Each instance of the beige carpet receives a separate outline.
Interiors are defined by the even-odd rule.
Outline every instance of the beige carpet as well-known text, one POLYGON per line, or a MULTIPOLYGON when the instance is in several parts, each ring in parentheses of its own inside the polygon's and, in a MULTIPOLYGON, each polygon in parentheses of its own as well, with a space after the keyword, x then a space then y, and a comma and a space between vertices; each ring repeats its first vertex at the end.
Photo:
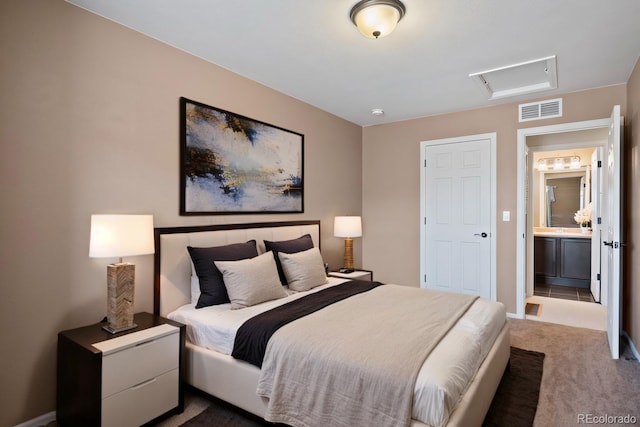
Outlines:
MULTIPOLYGON (((622 359, 616 361, 612 360, 609 355, 606 332, 529 320, 509 319, 511 326, 511 345, 520 348, 545 353, 543 375, 538 406, 534 423, 535 427, 559 427, 579 425, 581 415, 586 420, 580 424, 586 424, 587 416, 635 416, 637 421, 634 425, 640 425, 640 362, 622 359)), ((206 408, 208 402, 200 395, 187 394, 185 413, 168 419, 161 424, 164 427, 178 426, 206 408)), ((600 423, 595 425, 626 425, 623 423, 600 423)))
POLYGON ((544 369, 538 406, 534 426, 545 427, 577 425, 583 420, 582 424, 587 424, 588 417, 617 416, 634 416, 636 420, 635 424, 615 423, 598 423, 602 425, 640 425, 640 362, 632 360, 611 360, 609 353, 606 332, 528 320, 510 319, 511 327, 511 346, 545 353, 544 369))

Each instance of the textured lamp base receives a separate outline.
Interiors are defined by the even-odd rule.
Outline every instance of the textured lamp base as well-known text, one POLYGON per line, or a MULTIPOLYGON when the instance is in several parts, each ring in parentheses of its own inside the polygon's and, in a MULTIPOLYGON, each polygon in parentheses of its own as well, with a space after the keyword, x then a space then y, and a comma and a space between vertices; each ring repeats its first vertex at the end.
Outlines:
POLYGON ((113 334, 135 328, 137 325, 133 323, 134 311, 134 292, 135 264, 121 263, 119 264, 112 264, 107 267, 107 282, 108 286, 107 305, 107 316, 108 324, 102 328, 113 334))
POLYGON ((345 245, 344 264, 344 268, 347 270, 354 270, 353 249, 353 239, 351 238, 345 238, 345 245))

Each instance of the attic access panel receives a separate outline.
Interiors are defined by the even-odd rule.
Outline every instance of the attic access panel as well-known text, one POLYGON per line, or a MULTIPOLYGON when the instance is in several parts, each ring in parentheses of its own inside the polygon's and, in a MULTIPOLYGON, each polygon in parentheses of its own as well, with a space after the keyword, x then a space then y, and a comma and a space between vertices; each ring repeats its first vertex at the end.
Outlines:
POLYGON ((469 76, 475 79, 488 91, 490 100, 554 89, 557 88, 556 55, 548 57, 502 67, 476 73, 469 74, 469 76))

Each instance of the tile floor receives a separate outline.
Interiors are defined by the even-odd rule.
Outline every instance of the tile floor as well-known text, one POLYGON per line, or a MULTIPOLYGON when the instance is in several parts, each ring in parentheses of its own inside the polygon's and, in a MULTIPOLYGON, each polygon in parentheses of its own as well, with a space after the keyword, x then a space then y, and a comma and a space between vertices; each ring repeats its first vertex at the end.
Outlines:
POLYGON ((591 302, 595 302, 591 294, 590 289, 565 286, 539 284, 535 284, 534 291, 534 295, 538 296, 563 299, 576 301, 591 302))

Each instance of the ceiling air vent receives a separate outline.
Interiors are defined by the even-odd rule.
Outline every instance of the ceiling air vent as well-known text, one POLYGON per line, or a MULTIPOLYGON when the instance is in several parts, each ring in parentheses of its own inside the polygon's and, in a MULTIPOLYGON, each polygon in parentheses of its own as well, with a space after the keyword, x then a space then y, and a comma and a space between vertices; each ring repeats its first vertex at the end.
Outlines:
POLYGON ((559 117, 562 117, 562 98, 549 100, 519 105, 519 122, 536 120, 559 117))
POLYGON ((555 89, 557 89, 556 55, 533 60, 492 69, 476 73, 469 74, 469 76, 479 83, 483 89, 487 91, 489 95, 489 99, 492 100, 555 89))

